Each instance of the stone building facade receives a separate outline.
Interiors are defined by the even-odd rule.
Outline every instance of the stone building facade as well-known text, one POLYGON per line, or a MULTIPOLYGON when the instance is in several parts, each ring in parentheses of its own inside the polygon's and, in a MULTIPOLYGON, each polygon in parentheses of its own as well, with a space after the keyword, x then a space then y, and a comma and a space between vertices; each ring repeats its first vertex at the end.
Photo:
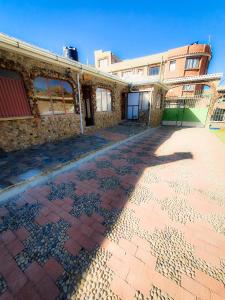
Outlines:
MULTIPOLYGON (((34 145, 56 140, 80 134, 82 130, 80 118, 79 99, 77 75, 79 72, 80 95, 81 109, 83 121, 83 133, 88 132, 89 128, 95 129, 108 127, 117 124, 121 119, 121 94, 128 91, 128 87, 127 83, 115 79, 100 72, 97 73, 92 69, 85 71, 80 64, 73 63, 66 59, 64 63, 59 62, 59 58, 46 57, 44 52, 42 51, 36 56, 32 54, 32 49, 26 50, 21 46, 16 48, 7 45, 0 48, 0 75, 2 86, 4 87, 4 81, 13 81, 13 79, 4 78, 5 71, 15 72, 21 77, 21 81, 25 91, 27 101, 30 109, 30 113, 23 115, 4 116, 4 104, 8 101, 6 92, 13 93, 13 90, 6 90, 4 95, 4 88, 0 96, 1 104, 0 111, 3 115, 0 118, 0 148, 5 151, 9 151, 21 149, 34 145), (70 104, 70 110, 72 106, 73 113, 41 114, 39 100, 41 104, 44 100, 35 94, 34 85, 35 78, 47 78, 59 82, 68 83, 72 89, 70 104), (111 91, 111 111, 96 111, 96 89, 100 87, 111 91), (84 103, 82 96, 82 90, 83 86, 91 86, 90 104, 93 114, 93 126, 86 126, 84 103)), ((14 107, 5 108, 14 112, 19 111, 20 107, 16 108, 16 102, 14 107)), ((18 93, 17 98, 21 96, 18 93)))

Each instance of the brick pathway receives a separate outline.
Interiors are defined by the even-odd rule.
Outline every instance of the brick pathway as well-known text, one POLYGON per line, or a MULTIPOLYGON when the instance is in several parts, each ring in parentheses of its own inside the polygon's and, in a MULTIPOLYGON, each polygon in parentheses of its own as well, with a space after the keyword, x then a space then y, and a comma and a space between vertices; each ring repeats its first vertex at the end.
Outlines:
POLYGON ((156 130, 153 136, 146 136, 109 151, 95 160, 86 163, 79 169, 63 173, 53 181, 29 190, 0 206, 0 299, 81 299, 85 300, 122 299, 183 299, 214 300, 225 299, 225 159, 225 146, 212 134, 203 129, 187 129, 175 130, 168 128, 161 128, 156 130))
POLYGON ((123 140, 144 130, 147 127, 139 126, 134 126, 118 125, 113 127, 96 131, 92 133, 84 135, 78 135, 58 141, 45 143, 41 145, 36 145, 22 150, 6 153, 2 153, 0 150, 0 165, 1 169, 0 176, 0 191, 19 183, 29 180, 33 177, 40 175, 44 172, 48 172, 55 168, 71 161, 77 160, 82 157, 86 156, 92 152, 96 151, 116 142, 123 140))

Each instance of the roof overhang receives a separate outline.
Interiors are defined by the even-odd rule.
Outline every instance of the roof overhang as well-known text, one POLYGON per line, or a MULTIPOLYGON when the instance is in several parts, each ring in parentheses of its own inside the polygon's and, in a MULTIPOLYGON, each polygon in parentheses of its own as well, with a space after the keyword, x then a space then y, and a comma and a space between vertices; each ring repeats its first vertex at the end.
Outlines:
POLYGON ((169 87, 164 83, 159 80, 160 79, 153 80, 149 79, 151 80, 135 81, 131 81, 129 82, 129 86, 136 87, 143 86, 147 87, 145 86, 157 86, 165 90, 169 90, 169 87))
POLYGON ((19 54, 36 59, 49 63, 76 71, 83 73, 85 73, 108 80, 125 85, 127 85, 127 82, 123 80, 118 77, 105 72, 100 71, 95 68, 72 60, 55 54, 55 53, 49 51, 32 45, 28 43, 22 41, 8 36, 0 32, 0 48, 8 51, 12 51, 19 54))
POLYGON ((217 80, 220 81, 223 76, 223 73, 212 73, 214 74, 209 74, 196 76, 180 77, 179 78, 165 79, 163 82, 168 85, 172 85, 182 83, 193 83, 200 82, 213 81, 217 80))

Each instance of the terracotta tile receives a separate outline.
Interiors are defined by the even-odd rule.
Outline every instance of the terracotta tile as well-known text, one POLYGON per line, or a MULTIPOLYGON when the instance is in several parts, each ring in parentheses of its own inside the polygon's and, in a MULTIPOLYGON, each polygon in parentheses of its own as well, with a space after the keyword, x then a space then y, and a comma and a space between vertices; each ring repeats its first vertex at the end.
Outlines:
POLYGON ((52 212, 49 212, 51 213, 46 216, 46 217, 49 222, 57 223, 60 219, 60 217, 56 214, 52 212))
POLYGON ((21 300, 27 300, 25 299, 34 300, 41 300, 41 299, 37 292, 35 287, 31 282, 27 282, 20 290, 16 296, 16 299, 21 300))
POLYGON ((110 267, 111 270, 114 271, 117 276, 125 280, 128 274, 129 270, 129 266, 126 264, 120 259, 115 256, 112 256, 107 263, 108 267, 110 267))
POLYGON ((42 215, 39 215, 35 220, 35 222, 41 226, 45 225, 50 221, 47 219, 48 218, 42 215))
POLYGON ((95 231, 91 234, 90 238, 96 243, 101 246, 101 245, 103 242, 105 238, 101 233, 95 231))
POLYGON ((6 244, 10 243, 11 242, 16 239, 16 237, 14 233, 10 230, 6 230, 8 231, 4 231, 1 235, 0 237, 2 241, 6 244))
POLYGON ((20 269, 15 269, 14 271, 10 273, 10 275, 6 277, 7 284, 9 288, 12 292, 14 295, 18 295, 17 294, 22 287, 26 284, 27 280, 27 279, 23 273, 20 269))
POLYGON ((64 270, 62 266, 53 258, 51 258, 45 263, 44 267, 43 267, 46 272, 54 281, 62 274, 64 270))
POLYGON ((102 243, 101 246, 104 249, 110 252, 114 255, 118 257, 119 258, 123 257, 124 256, 126 252, 120 247, 115 243, 111 241, 107 238, 105 238, 102 243))
POLYGON ((135 254, 137 258, 141 260, 144 263, 152 267, 155 267, 156 265, 156 261, 157 261, 156 257, 153 256, 150 252, 151 251, 148 251, 139 247, 138 248, 136 254, 135 254))
POLYGON ((45 272, 44 270, 38 263, 34 262, 32 263, 31 263, 25 271, 26 276, 31 280, 29 281, 31 281, 36 284, 37 283, 45 276, 45 272))
POLYGON ((24 248, 23 244, 17 239, 16 239, 11 242, 7 244, 7 247, 10 253, 14 256, 15 256, 21 252, 24 248))
POLYGON ((71 253, 73 255, 77 255, 81 249, 81 245, 80 245, 75 241, 71 239, 70 239, 66 241, 64 245, 65 249, 71 253))
POLYGON ((0 296, 0 300, 14 300, 15 299, 12 294, 8 291, 7 291, 1 295, 0 296))
POLYGON ((129 241, 124 239, 120 239, 119 242, 119 246, 127 252, 133 255, 135 254, 137 250, 137 246, 133 243, 129 241))
POLYGON ((219 281, 202 272, 198 270, 195 271, 196 278, 195 278, 199 283, 207 288, 208 288, 216 294, 217 294, 220 296, 225 298, 225 288, 222 282, 219 281))
POLYGON ((0 273, 3 274, 4 277, 6 277, 15 271, 19 270, 17 265, 16 262, 9 253, 5 254, 0 253, 0 273))
POLYGON ((123 280, 117 276, 114 276, 114 277, 111 283, 111 288, 114 293, 118 296, 121 298, 119 299, 128 300, 134 300, 135 290, 123 280))
POLYGON ((183 275, 181 281, 181 285, 188 291, 195 295, 198 295, 199 298, 207 300, 208 299, 210 299, 210 292, 209 288, 207 288, 195 280, 194 280, 189 277, 185 275, 183 275))
POLYGON ((96 243, 87 236, 83 234, 82 234, 77 241, 79 244, 87 250, 89 250, 89 251, 94 249, 96 245, 96 243))
POLYGON ((80 228, 79 229, 82 233, 89 237, 90 237, 94 230, 92 227, 94 226, 90 227, 85 224, 81 224, 80 228))
POLYGON ((59 293, 59 291, 56 285, 55 284, 49 277, 46 276, 42 278, 41 281, 39 281, 37 285, 37 289, 38 291, 45 300, 51 300, 56 299, 59 293))
POLYGON ((29 235, 29 231, 25 228, 23 227, 14 232, 18 238, 18 239, 22 241, 26 239, 29 235))

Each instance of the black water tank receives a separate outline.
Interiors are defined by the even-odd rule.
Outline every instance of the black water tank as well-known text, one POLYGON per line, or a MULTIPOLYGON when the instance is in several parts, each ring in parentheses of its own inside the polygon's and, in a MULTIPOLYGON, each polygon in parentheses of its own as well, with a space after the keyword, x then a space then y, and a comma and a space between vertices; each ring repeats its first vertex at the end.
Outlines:
POLYGON ((70 46, 68 47, 64 47, 64 56, 68 58, 73 60, 78 61, 78 53, 77 48, 70 46))

